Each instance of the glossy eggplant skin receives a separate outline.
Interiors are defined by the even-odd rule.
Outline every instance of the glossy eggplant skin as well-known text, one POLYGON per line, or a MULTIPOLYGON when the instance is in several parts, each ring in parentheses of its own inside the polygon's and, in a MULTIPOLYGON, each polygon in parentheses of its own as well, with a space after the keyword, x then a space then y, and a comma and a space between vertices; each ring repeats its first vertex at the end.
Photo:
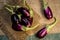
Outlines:
POLYGON ((49 19, 53 18, 52 10, 51 10, 49 6, 48 7, 44 9, 44 14, 47 19, 49 19))
POLYGON ((17 22, 19 19, 17 15, 16 14, 12 14, 14 15, 11 15, 11 20, 13 24, 17 24, 17 22))
POLYGON ((22 31, 22 25, 20 24, 12 24, 12 29, 16 30, 17 31, 22 31))
POLYGON ((27 26, 29 27, 30 25, 30 23, 28 19, 26 18, 22 18, 21 21, 22 25, 27 26))
POLYGON ((37 32, 36 36, 39 38, 42 38, 46 36, 47 35, 47 31, 45 26, 44 28, 43 28, 37 32))
POLYGON ((15 13, 17 14, 21 13, 19 14, 23 14, 21 15, 25 17, 30 17, 30 13, 28 9, 24 7, 21 7, 17 9, 15 13))
POLYGON ((33 17, 29 18, 26 18, 29 20, 30 24, 30 27, 32 25, 33 21, 33 17))
POLYGON ((23 16, 22 15, 21 20, 22 25, 29 27, 31 26, 33 21, 33 17, 31 18, 29 17, 27 18, 23 16))
POLYGON ((12 28, 17 31, 21 31, 22 30, 22 26, 17 15, 15 14, 14 13, 11 17, 12 24, 12 28))

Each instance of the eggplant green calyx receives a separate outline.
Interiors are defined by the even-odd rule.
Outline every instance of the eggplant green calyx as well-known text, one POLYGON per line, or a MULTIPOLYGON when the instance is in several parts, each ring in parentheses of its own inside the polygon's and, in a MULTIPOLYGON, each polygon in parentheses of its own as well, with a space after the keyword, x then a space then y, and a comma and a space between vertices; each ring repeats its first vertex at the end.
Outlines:
POLYGON ((52 28, 56 25, 57 21, 55 17, 54 18, 54 22, 50 24, 46 25, 47 31, 48 33, 51 29, 52 28))
POLYGON ((21 18, 22 14, 18 14, 20 15, 17 14, 17 15, 20 21, 21 21, 21 18))
POLYGON ((45 2, 45 0, 43 0, 43 6, 45 10, 48 6, 48 2, 45 2))
POLYGON ((11 15, 16 13, 13 11, 16 11, 16 9, 22 7, 20 6, 13 6, 6 4, 5 5, 5 9, 7 9, 11 14, 11 15))
POLYGON ((48 3, 44 4, 44 8, 45 10, 48 6, 48 3))

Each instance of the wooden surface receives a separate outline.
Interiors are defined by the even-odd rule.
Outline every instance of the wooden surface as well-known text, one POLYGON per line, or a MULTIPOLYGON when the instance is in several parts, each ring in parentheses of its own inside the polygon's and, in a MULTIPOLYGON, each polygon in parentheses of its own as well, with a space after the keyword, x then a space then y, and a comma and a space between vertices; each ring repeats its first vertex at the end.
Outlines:
MULTIPOLYGON (((58 22, 57 23, 54 27, 53 29, 52 27, 52 31, 49 33, 60 33, 60 0, 46 0, 46 3, 47 1, 49 5, 52 10, 54 17, 56 17, 58 22)), ((43 24, 47 23, 48 24, 52 22, 53 20, 54 19, 48 20, 44 17, 44 16, 42 12, 41 7, 42 3, 41 5, 41 0, 35 0, 37 1, 31 0, 31 3, 28 2, 34 10, 35 11, 40 15, 41 19, 40 18, 40 23, 43 24)))
MULTIPOLYGON (((8 35, 10 40, 25 40, 25 39, 29 34, 28 35, 25 33, 29 33, 30 32, 30 34, 32 34, 36 33, 37 31, 41 29, 41 27, 42 27, 44 26, 39 26, 39 27, 33 30, 32 31, 24 32, 20 32, 14 31, 11 27, 11 22, 10 15, 8 11, 4 9, 5 10, 0 10, 0 15, 1 19, 0 20, 2 20, 3 26, 1 26, 2 31, 7 35, 8 35)), ((58 22, 57 23, 52 29, 49 33, 50 34, 60 33, 60 0, 52 0, 54 1, 50 0, 46 0, 51 8, 54 16, 56 17, 58 22)), ((36 12, 37 14, 35 17, 38 15, 39 15, 37 19, 35 19, 35 20, 39 19, 40 21, 39 20, 40 24, 40 25, 52 23, 54 20, 53 19, 49 20, 47 20, 44 16, 42 12, 42 11, 41 7, 42 8, 41 4, 42 6, 41 1, 42 0, 35 0, 37 1, 33 0, 26 0, 29 5, 33 8, 35 14, 36 12)), ((13 5, 14 4, 15 6, 15 4, 14 2, 13 4, 14 0, 6 0, 7 3, 13 5)), ((5 5, 1 5, 4 3, 4 0, 3 1, 1 0, 0 3, 1 1, 0 5, 0 9, 1 9, 5 8, 3 6, 5 5), (3 2, 3 3, 2 4, 2 2, 3 2)), ((16 2, 16 1, 15 0, 15 2, 16 2)))

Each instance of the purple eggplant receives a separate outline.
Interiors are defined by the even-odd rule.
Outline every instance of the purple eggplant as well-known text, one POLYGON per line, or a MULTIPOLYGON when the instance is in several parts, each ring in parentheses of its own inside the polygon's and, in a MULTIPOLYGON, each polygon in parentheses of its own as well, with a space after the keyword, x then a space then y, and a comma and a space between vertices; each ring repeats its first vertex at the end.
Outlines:
POLYGON ((54 26, 57 22, 55 17, 54 20, 56 21, 52 22, 54 23, 48 24, 40 30, 37 32, 37 37, 42 38, 46 36, 49 31, 50 33, 51 28, 54 27, 54 26))
POLYGON ((21 23, 26 26, 28 27, 32 27, 31 26, 33 22, 33 17, 29 18, 31 17, 27 18, 23 16, 21 18, 21 23))
POLYGON ((45 1, 47 0, 42 0, 43 4, 43 10, 44 14, 47 19, 52 19, 53 17, 52 11, 48 4, 49 3, 45 1))
POLYGON ((12 28, 17 31, 22 31, 22 25, 20 24, 12 24, 12 28))
POLYGON ((21 18, 21 21, 22 25, 27 26, 29 25, 30 27, 30 23, 28 19, 27 21, 27 18, 21 18))
POLYGON ((47 19, 49 19, 53 18, 53 15, 51 10, 49 6, 48 7, 44 9, 44 14, 47 19))
POLYGON ((12 28, 15 30, 19 31, 22 30, 22 26, 20 21, 19 20, 18 16, 15 14, 14 13, 11 17, 12 24, 12 28))
POLYGON ((37 33, 37 37, 42 38, 46 36, 47 35, 47 31, 45 26, 44 28, 43 28, 37 33))
POLYGON ((17 23, 19 20, 18 16, 15 14, 11 15, 11 17, 12 24, 15 23, 13 24, 17 24, 17 23))
POLYGON ((29 20, 30 24, 31 25, 32 25, 33 19, 33 17, 29 18, 26 18, 29 20))
POLYGON ((17 14, 21 14, 25 17, 30 17, 30 13, 28 9, 24 7, 21 7, 17 9, 15 13, 17 14))

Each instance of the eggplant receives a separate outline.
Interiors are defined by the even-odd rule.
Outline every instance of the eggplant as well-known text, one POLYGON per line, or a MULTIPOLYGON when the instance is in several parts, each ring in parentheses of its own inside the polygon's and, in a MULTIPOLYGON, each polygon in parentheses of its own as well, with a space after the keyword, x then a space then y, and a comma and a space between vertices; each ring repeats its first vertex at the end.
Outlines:
POLYGON ((18 24, 17 23, 19 19, 17 15, 16 14, 12 14, 14 15, 11 15, 11 19, 12 23, 18 24))
POLYGON ((21 23, 26 26, 29 27, 31 27, 33 20, 33 18, 27 18, 23 17, 22 19, 21 17, 21 23))
POLYGON ((45 1, 47 0, 42 0, 43 4, 43 12, 46 18, 48 19, 52 19, 53 18, 53 14, 51 9, 48 4, 49 3, 45 1))
POLYGON ((43 28, 40 30, 38 32, 36 36, 39 38, 42 38, 46 36, 47 35, 47 31, 45 26, 44 28, 43 28))
POLYGON ((24 7, 21 7, 17 9, 15 13, 17 14, 21 14, 25 17, 30 17, 30 13, 28 9, 24 7))
POLYGON ((27 18, 29 21, 31 26, 33 22, 33 17, 29 18, 27 18))
POLYGON ((30 25, 29 19, 28 21, 27 18, 21 18, 21 21, 22 25, 29 27, 30 25))
POLYGON ((13 29, 18 31, 21 30, 22 30, 22 26, 17 15, 16 14, 12 14, 14 15, 11 15, 12 27, 13 29))
POLYGON ((20 24, 12 24, 12 29, 16 30, 17 31, 22 31, 22 25, 20 24))
POLYGON ((54 19, 56 21, 52 22, 54 23, 48 24, 40 30, 37 32, 36 36, 39 38, 44 38, 48 33, 49 31, 50 33, 51 28, 54 27, 54 26, 57 22, 55 17, 54 19))
POLYGON ((48 7, 44 9, 44 14, 47 19, 52 19, 53 17, 52 11, 51 10, 49 6, 48 7))

